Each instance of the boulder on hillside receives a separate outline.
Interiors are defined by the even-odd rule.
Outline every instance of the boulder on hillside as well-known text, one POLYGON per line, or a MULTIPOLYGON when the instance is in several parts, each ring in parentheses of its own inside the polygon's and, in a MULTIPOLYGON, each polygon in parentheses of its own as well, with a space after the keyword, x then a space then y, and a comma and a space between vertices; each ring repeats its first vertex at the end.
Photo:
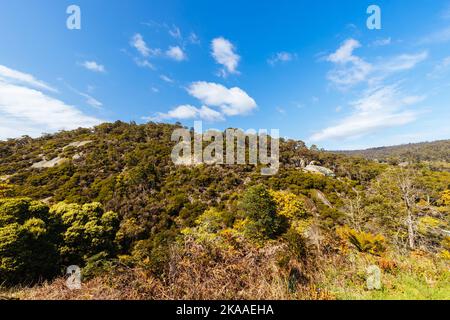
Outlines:
POLYGON ((307 172, 319 174, 329 177, 335 177, 335 173, 332 170, 322 166, 315 165, 309 164, 311 165, 306 166, 303 170, 307 172))

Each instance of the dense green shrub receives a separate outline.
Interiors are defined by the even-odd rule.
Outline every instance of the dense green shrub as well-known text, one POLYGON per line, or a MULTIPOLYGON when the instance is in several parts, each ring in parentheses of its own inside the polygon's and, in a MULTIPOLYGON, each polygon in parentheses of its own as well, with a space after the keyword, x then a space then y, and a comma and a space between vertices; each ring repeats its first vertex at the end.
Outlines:
MULTIPOLYGON (((119 224, 118 214, 111 212, 105 212, 99 203, 92 203, 83 205, 60 203, 55 205, 50 209, 46 204, 26 198, 18 198, 16 199, 0 199, 0 284, 32 283, 41 280, 48 279, 58 274, 64 266, 75 264, 82 266, 93 261, 91 257, 111 257, 116 251, 115 239, 119 224)), ((99 259, 95 259, 97 264, 99 259)))
POLYGON ((116 248, 115 239, 119 226, 119 219, 117 214, 110 211, 105 213, 100 203, 92 203, 83 205, 73 204, 68 204, 63 202, 55 205, 51 208, 50 213, 60 223, 59 227, 62 232, 62 244, 59 249, 59 251, 64 262, 70 264, 81 264, 90 257, 101 252, 105 252, 111 254, 115 252, 116 248))
POLYGON ((0 284, 31 283, 40 279, 45 279, 55 275, 58 270, 58 258, 56 240, 54 226, 54 222, 48 214, 48 207, 42 203, 26 198, 18 199, 0 199, 0 284))
POLYGON ((255 236, 258 237, 260 236, 272 239, 275 238, 285 232, 287 227, 287 219, 284 217, 277 214, 277 205, 269 191, 264 185, 258 185, 249 188, 245 191, 241 204, 241 206, 244 211, 245 216, 252 222, 252 226, 248 226, 254 228, 256 233, 255 236))

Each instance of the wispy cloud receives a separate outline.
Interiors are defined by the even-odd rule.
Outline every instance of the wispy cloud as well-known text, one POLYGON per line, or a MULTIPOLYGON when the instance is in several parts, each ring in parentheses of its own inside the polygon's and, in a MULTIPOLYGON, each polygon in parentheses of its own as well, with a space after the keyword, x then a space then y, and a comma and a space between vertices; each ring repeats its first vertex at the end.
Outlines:
POLYGON ((189 34, 188 41, 192 44, 200 44, 200 39, 196 33, 192 32, 189 34))
POLYGON ((156 69, 153 64, 149 61, 149 57, 150 58, 161 55, 161 50, 158 48, 153 49, 148 46, 144 39, 142 35, 137 33, 130 39, 130 46, 137 50, 140 55, 139 57, 133 57, 134 62, 140 67, 144 68, 148 68, 152 70, 156 69))
POLYGON ((239 62, 241 58, 235 51, 235 46, 228 40, 222 37, 217 38, 213 39, 211 44, 212 50, 212 55, 216 62, 225 67, 221 71, 220 75, 225 76, 228 74, 237 74, 239 73, 237 69, 239 62))
POLYGON ((82 92, 78 93, 83 97, 86 98, 86 103, 92 107, 95 108, 99 109, 102 108, 103 104, 104 103, 102 103, 93 97, 85 93, 80 93, 82 92))
POLYGON ((21 84, 44 90, 54 92, 58 91, 44 82, 36 79, 35 77, 29 74, 12 69, 0 64, 0 81, 2 80, 6 82, 11 83, 21 84))
POLYGON ((184 51, 178 46, 172 46, 166 51, 166 55, 170 58, 176 61, 182 61, 187 59, 187 57, 184 51))
POLYGON ((166 23, 161 23, 154 21, 149 21, 147 22, 143 22, 142 24, 149 27, 153 29, 165 29, 170 36, 178 42, 184 44, 182 45, 192 44, 197 45, 195 44, 200 44, 200 39, 196 33, 194 32, 190 32, 188 36, 184 36, 182 30, 178 26, 174 24, 170 25, 166 23))
POLYGON ((438 63, 437 63, 433 69, 428 75, 429 78, 440 78, 450 72, 450 56, 448 56, 438 63))
POLYGON ((105 73, 106 71, 104 65, 100 64, 95 61, 86 61, 80 64, 88 70, 95 72, 101 73, 105 73))
POLYGON ((292 53, 286 52, 282 51, 284 52, 279 52, 273 55, 267 60, 268 64, 272 65, 273 66, 278 63, 283 63, 291 61, 295 59, 297 55, 292 53))
MULTIPOLYGON (((103 105, 104 104, 95 98, 90 94, 82 92, 78 90, 69 84, 61 78, 58 80, 61 80, 68 89, 80 96, 84 98, 85 98, 85 103, 92 107, 97 109, 101 109, 103 105)), ((92 86, 88 86, 88 90, 86 90, 90 93, 92 93, 94 89, 92 86)))
POLYGON ((352 39, 348 39, 333 53, 328 56, 327 60, 335 64, 337 67, 328 73, 328 79, 333 83, 342 88, 352 86, 361 82, 365 81, 372 70, 373 66, 359 57, 353 54, 354 50, 361 47, 361 44, 356 40, 352 39))
POLYGON ((333 53, 327 56, 326 60, 334 64, 334 68, 327 75, 328 80, 339 88, 345 90, 361 83, 378 83, 392 74, 398 72, 409 70, 413 68, 418 64, 428 58, 428 52, 424 51, 413 54, 403 54, 391 57, 383 58, 373 62, 369 62, 355 54, 354 51, 362 46, 360 42, 354 39, 348 39, 333 53))
POLYGON ((144 57, 156 56, 160 54, 161 52, 162 51, 158 48, 153 49, 149 47, 145 41, 142 35, 138 33, 136 33, 132 38, 130 41, 130 45, 134 48, 144 57))
POLYGON ((283 108, 278 106, 278 107, 275 108, 276 111, 282 115, 285 115, 286 114, 286 110, 283 108))
POLYGON ((372 41, 372 46, 379 47, 390 45, 392 43, 392 39, 391 37, 387 37, 389 38, 378 39, 373 42, 372 41))
POLYGON ((169 32, 168 30, 169 35, 178 40, 182 39, 182 36, 180 28, 179 28, 175 25, 173 25, 170 29, 169 27, 169 32))
POLYGON ((422 96, 407 95, 402 92, 398 85, 390 85, 367 90, 361 98, 355 101, 350 104, 353 110, 351 115, 338 121, 338 123, 313 134, 310 138, 311 141, 316 142, 333 139, 341 139, 358 138, 379 130, 384 128, 400 126, 407 124, 416 120, 419 112, 414 110, 406 109, 406 107, 417 104, 426 98, 422 96))
MULTIPOLYGON (((412 69, 428 58, 428 52, 424 51, 412 54, 404 54, 388 57, 381 57, 370 63, 353 52, 362 46, 356 39, 348 39, 333 53, 325 59, 335 65, 328 75, 328 79, 339 89, 348 89, 358 84, 365 84, 366 88, 363 92, 360 99, 349 103, 351 110, 350 115, 338 120, 336 124, 327 127, 315 133, 310 137, 310 141, 317 142, 326 140, 347 139, 353 139, 362 137, 370 133, 376 132, 384 128, 400 126, 415 121, 420 111, 409 108, 424 100, 425 96, 411 95, 401 90, 399 84, 389 85, 385 83, 392 75, 412 69)), ((336 109, 337 113, 342 110, 342 105, 336 109)))
POLYGON ((385 61, 378 64, 375 70, 388 74, 401 71, 409 70, 415 67, 419 63, 427 59, 428 57, 428 51, 423 51, 416 54, 402 54, 389 59, 384 59, 385 61))
POLYGON ((175 81, 173 79, 166 75, 162 74, 161 76, 160 74, 160 79, 161 79, 166 82, 169 83, 174 83, 175 81))
POLYGON ((1 77, 0 82, 0 139, 18 137, 25 134, 35 137, 40 135, 45 132, 49 133, 61 130, 68 130, 80 127, 90 127, 101 123, 100 119, 86 115, 77 108, 52 97, 36 88, 47 90, 48 86, 42 84, 44 83, 29 75, 24 78, 22 73, 5 67, 0 70, 8 70, 9 78, 1 77), (19 84, 17 79, 21 79, 19 84))
POLYGON ((136 57, 133 59, 137 66, 141 67, 142 68, 147 68, 152 70, 156 70, 155 66, 149 61, 147 59, 143 59, 138 57, 136 57))
POLYGON ((450 41, 450 27, 447 27, 440 30, 434 32, 426 36, 419 40, 418 44, 420 45, 431 44, 441 43, 445 43, 450 41))

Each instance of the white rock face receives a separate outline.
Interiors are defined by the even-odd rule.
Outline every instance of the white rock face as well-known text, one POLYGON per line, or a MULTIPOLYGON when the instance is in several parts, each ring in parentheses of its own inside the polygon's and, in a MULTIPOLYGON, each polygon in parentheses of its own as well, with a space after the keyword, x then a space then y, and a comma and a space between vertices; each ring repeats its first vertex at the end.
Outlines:
POLYGON ((78 153, 74 154, 72 158, 73 160, 77 160, 81 158, 83 155, 83 153, 78 153))
MULTIPOLYGON (((63 158, 59 157, 49 160, 43 159, 42 161, 35 163, 30 167, 39 169, 46 168, 51 168, 59 165, 68 160, 69 159, 63 158)), ((71 147, 78 148, 86 145, 93 142, 94 141, 88 140, 86 141, 79 141, 73 142, 62 148, 63 151, 67 148, 71 147)), ((74 161, 80 158, 84 154, 80 153, 78 153, 73 156, 74 161)), ((39 156, 43 157, 43 154, 39 156)))
POLYGON ((63 150, 69 147, 72 147, 77 148, 81 147, 90 143, 92 143, 92 141, 90 140, 86 140, 88 141, 83 141, 73 142, 64 147, 63 150))
POLYGON ((333 171, 325 167, 315 165, 311 165, 306 166, 303 170, 307 172, 315 173, 330 177, 334 177, 335 175, 333 171))
POLYGON ((30 167, 33 168, 39 168, 37 169, 44 168, 51 168, 56 166, 66 161, 68 159, 57 157, 56 158, 49 160, 43 160, 39 162, 35 163, 30 167))

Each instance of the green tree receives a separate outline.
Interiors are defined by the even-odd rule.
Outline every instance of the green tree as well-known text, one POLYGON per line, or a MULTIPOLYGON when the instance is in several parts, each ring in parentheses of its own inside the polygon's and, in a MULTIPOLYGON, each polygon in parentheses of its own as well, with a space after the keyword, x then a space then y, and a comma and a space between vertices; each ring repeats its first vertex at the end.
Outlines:
POLYGON ((81 205, 61 202, 53 206, 50 211, 53 216, 60 221, 59 230, 61 231, 63 243, 59 249, 61 255, 64 263, 75 264, 82 264, 88 258, 101 252, 112 254, 116 251, 115 239, 119 226, 119 219, 117 214, 110 211, 104 212, 101 203, 93 203, 81 205))
POLYGON ((277 214, 277 205, 269 191, 265 186, 259 185, 248 188, 244 194, 241 204, 241 206, 244 211, 245 216, 252 221, 252 226, 255 230, 257 234, 254 236, 261 236, 264 238, 274 239, 285 231, 287 227, 287 219, 284 217, 277 214))
POLYGON ((58 258, 57 249, 55 242, 54 222, 48 214, 49 208, 43 203, 26 198, 18 199, 0 199, 0 283, 12 284, 23 283, 32 283, 41 279, 47 279, 55 275, 58 270, 58 258))

